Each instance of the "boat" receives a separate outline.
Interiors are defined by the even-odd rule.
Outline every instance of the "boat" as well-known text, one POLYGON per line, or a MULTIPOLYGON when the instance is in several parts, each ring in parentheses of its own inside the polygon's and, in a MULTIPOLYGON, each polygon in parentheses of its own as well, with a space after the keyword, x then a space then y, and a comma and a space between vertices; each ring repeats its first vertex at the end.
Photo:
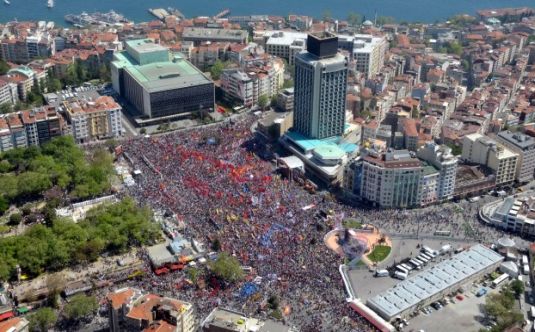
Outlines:
POLYGON ((130 22, 122 15, 112 10, 107 13, 103 13, 97 12, 90 14, 83 12, 80 15, 68 14, 64 16, 65 21, 74 25, 79 25, 83 26, 92 25, 110 25, 130 22))
POLYGON ((11 4, 9 0, 4 0, 4 2, 6 5, 10 5, 11 4))
POLYGON ((47 7, 49 8, 53 8, 54 6, 54 0, 48 0, 47 3, 47 7))

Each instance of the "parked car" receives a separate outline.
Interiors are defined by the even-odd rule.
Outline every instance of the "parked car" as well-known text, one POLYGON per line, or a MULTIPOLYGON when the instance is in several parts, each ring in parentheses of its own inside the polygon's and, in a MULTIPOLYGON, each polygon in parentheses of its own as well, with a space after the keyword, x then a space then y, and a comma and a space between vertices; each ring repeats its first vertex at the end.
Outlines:
POLYGON ((485 288, 481 288, 481 290, 480 288, 476 294, 477 297, 481 297, 487 294, 487 289, 485 288))

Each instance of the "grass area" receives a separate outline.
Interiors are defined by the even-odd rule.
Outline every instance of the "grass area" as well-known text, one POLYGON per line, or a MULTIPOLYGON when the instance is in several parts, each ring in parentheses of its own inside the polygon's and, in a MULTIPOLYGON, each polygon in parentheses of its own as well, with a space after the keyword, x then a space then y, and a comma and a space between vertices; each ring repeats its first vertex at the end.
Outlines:
POLYGON ((358 229, 362 228, 362 223, 361 223, 355 219, 345 219, 342 223, 345 228, 349 228, 358 229))
POLYGON ((389 246, 381 245, 377 245, 370 254, 367 255, 367 258, 371 260, 369 261, 376 262, 374 263, 380 262, 387 258, 391 251, 391 247, 389 246))

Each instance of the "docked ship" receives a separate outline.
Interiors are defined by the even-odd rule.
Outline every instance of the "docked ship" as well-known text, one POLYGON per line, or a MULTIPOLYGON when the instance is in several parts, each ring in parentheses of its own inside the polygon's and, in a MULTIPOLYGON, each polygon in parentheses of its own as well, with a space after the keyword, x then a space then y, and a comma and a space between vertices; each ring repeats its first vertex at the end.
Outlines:
POLYGON ((112 10, 106 13, 97 12, 90 14, 83 12, 79 15, 69 14, 64 17, 65 21, 72 24, 76 26, 99 25, 111 25, 123 23, 130 23, 123 15, 112 10))

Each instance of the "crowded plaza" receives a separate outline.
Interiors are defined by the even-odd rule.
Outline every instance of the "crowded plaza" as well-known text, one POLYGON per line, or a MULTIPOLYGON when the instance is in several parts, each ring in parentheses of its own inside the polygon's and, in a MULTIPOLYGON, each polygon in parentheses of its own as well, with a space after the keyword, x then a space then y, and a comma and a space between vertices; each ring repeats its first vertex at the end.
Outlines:
MULTIPOLYGON (((253 275, 260 278, 254 293, 245 295, 240 290, 244 284, 222 285, 212 280, 202 289, 191 287, 178 287, 178 281, 184 278, 183 271, 160 276, 150 273, 140 280, 127 281, 127 285, 164 295, 176 297, 194 303, 199 317, 205 316, 216 306, 233 308, 258 317, 266 313, 261 306, 269 296, 276 296, 280 299, 284 322, 303 331, 364 331, 373 329, 346 304, 343 282, 337 267, 344 261, 324 245, 323 238, 330 228, 335 227, 345 218, 357 218, 360 222, 374 225, 387 234, 431 236, 438 230, 448 231, 449 237, 466 238, 488 244, 502 235, 477 221, 477 206, 462 206, 451 204, 415 210, 375 210, 341 204, 333 196, 322 191, 312 194, 297 184, 277 174, 274 163, 265 160, 271 153, 268 147, 255 137, 251 130, 256 118, 253 114, 239 120, 219 125, 161 135, 131 138, 121 146, 133 169, 139 169, 142 175, 136 178, 136 185, 125 188, 125 194, 134 197, 140 205, 147 205, 156 210, 171 211, 185 226, 183 232, 186 237, 197 239, 208 246, 216 240, 220 242, 221 250, 235 256, 242 266, 252 267, 253 275), (324 218, 318 217, 319 212, 332 214, 334 223, 326 223, 324 218)), ((140 253, 148 263, 146 253, 140 253)))

